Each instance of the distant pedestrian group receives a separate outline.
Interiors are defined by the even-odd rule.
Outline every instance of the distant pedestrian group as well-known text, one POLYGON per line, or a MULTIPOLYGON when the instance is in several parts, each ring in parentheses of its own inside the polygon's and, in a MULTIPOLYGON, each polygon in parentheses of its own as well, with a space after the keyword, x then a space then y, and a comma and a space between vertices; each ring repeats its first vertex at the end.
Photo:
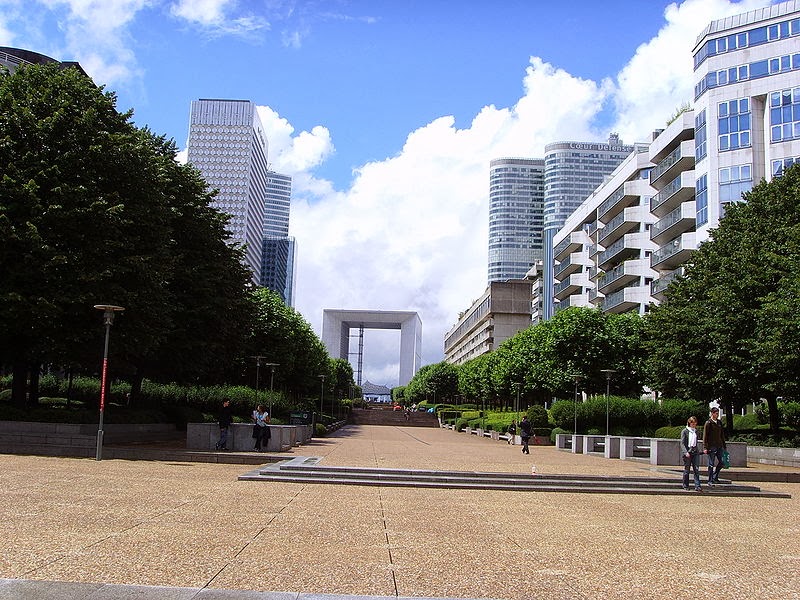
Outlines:
MULTIPOLYGON (((727 452, 724 429, 719 419, 719 407, 711 407, 709 419, 704 424, 702 437, 703 447, 703 454, 707 455, 708 467, 708 477, 707 484, 710 488, 720 483, 719 476, 721 470, 725 464, 725 456, 727 452)), ((680 446, 684 467, 682 487, 688 491, 690 487, 690 472, 693 477, 693 489, 698 492, 702 490, 699 472, 699 466, 700 454, 698 448, 699 435, 696 429, 697 423, 696 417, 691 416, 681 433, 680 446)))
POLYGON ((252 436, 254 440, 254 451, 260 452, 266 449, 261 446, 267 446, 271 436, 270 429, 268 425, 270 420, 269 414, 265 409, 263 405, 259 404, 250 417, 254 423, 252 436))

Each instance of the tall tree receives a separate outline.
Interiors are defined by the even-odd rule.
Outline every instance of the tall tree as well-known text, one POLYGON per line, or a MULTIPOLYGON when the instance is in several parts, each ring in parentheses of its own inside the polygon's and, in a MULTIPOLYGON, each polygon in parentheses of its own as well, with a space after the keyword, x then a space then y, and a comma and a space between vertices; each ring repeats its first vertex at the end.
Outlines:
POLYGON ((800 313, 796 301, 800 262, 800 169, 796 165, 771 182, 762 182, 744 195, 745 202, 731 204, 710 239, 697 250, 685 268, 685 275, 671 284, 667 291, 667 301, 652 311, 647 320, 648 369, 654 385, 704 399, 719 398, 731 410, 747 402, 765 398, 769 404, 772 428, 776 433, 778 428, 776 396, 797 395, 800 372, 795 367, 800 365, 800 313))

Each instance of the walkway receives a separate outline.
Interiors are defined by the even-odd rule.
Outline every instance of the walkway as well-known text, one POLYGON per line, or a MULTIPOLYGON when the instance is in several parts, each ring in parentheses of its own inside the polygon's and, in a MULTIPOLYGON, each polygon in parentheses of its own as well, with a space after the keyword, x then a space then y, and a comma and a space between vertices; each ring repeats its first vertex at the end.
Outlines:
MULTIPOLYGON (((650 496, 482 490, 458 490, 239 481, 238 477, 253 467, 239 464, 79 459, 0 455, 3 484, 0 490, 0 577, 16 581, 0 581, 0 599, 129 598, 308 600, 343 596, 526 599, 664 597, 725 598, 800 598, 800 483, 762 483, 761 488, 791 494, 792 499, 715 497, 693 493, 671 496, 650 496), (720 532, 719 562, 703 561, 703 544, 695 535, 711 522, 720 532), (82 582, 92 585, 76 589, 67 584, 35 582, 82 582), (100 583, 113 584, 88 595, 100 583)), ((295 449, 289 456, 319 456, 323 465, 530 473, 534 463, 539 474, 572 473, 660 478, 673 475, 640 463, 569 454, 551 447, 534 447, 527 457, 517 447, 440 429, 360 426, 341 429, 335 435, 295 449)), ((787 472, 779 467, 757 467, 761 470, 787 472)))

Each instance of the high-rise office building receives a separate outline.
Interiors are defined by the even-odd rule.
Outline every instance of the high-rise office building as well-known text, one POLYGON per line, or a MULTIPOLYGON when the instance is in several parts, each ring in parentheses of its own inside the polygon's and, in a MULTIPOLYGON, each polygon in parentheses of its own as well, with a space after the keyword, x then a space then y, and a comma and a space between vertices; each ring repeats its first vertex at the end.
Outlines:
POLYGON ((263 260, 260 284, 278 293, 287 305, 294 306, 294 288, 296 268, 296 240, 288 235, 292 185, 292 177, 269 170, 267 185, 267 197, 265 209, 263 248, 263 260))
POLYGON ((530 268, 543 258, 544 159, 523 158, 499 158, 491 161, 490 167, 489 223, 488 268, 488 282, 494 282, 523 279, 530 268))
POLYGON ((229 100, 201 99, 192 102, 188 146, 188 161, 199 170, 211 189, 219 191, 212 205, 219 210, 232 216, 228 226, 233 242, 246 245, 245 264, 252 270, 252 282, 259 285, 262 268, 265 205, 267 196, 268 168, 267 158, 268 143, 254 104, 246 100, 229 100))
POLYGON ((616 134, 611 134, 607 143, 563 141, 545 145, 544 203, 543 317, 545 320, 551 318, 554 312, 553 295, 553 239, 555 235, 572 213, 635 148, 632 146, 623 144, 616 134))
POLYGON ((264 223, 264 236, 288 237, 292 186, 292 176, 278 173, 270 170, 268 174, 264 223))
MULTIPOLYGON (((696 215, 697 238, 700 243, 708 238, 710 230, 716 227, 728 203, 736 201, 758 181, 779 176, 784 168, 800 160, 800 0, 791 0, 711 22, 699 36, 693 52, 695 79, 695 165, 693 175, 696 215)), ((681 239, 669 241, 681 244, 681 239)))
POLYGON ((296 269, 296 240, 292 237, 285 237, 265 236, 263 240, 263 262, 260 285, 278 293, 288 306, 294 306, 294 288, 296 269))

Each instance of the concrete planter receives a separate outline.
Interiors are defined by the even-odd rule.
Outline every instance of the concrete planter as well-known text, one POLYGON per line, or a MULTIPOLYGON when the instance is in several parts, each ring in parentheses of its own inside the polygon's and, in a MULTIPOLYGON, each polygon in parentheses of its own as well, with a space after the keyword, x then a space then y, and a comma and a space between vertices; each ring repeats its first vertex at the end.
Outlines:
MULTIPOLYGON (((271 435, 265 449, 269 452, 277 452, 286 451, 297 445, 307 442, 313 432, 312 425, 269 425, 271 435)), ((220 434, 219 426, 214 423, 188 423, 187 428, 187 435, 186 448, 192 450, 201 450, 205 451, 214 450, 220 434)), ((233 423, 229 429, 227 446, 230 451, 252 451, 254 443, 252 436, 253 424, 233 423)))

